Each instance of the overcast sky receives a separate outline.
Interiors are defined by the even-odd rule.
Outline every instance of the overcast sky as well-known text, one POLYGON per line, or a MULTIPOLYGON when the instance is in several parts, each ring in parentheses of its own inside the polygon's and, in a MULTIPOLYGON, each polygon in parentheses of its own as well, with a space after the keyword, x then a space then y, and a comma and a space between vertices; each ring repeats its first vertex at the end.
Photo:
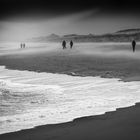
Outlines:
POLYGON ((140 15, 139 8, 136 1, 129 3, 124 1, 121 3, 116 2, 115 4, 110 1, 103 1, 103 3, 96 2, 92 3, 88 0, 86 3, 80 2, 74 3, 74 1, 68 1, 63 4, 61 0, 58 4, 58 1, 53 3, 48 2, 41 0, 26 0, 22 1, 12 0, 6 0, 1 3, 0 8, 0 40, 15 41, 21 41, 25 39, 40 36, 45 36, 53 33, 61 35, 68 34, 90 34, 88 33, 97 34, 101 34, 114 32, 118 30, 132 28, 140 28, 140 15))

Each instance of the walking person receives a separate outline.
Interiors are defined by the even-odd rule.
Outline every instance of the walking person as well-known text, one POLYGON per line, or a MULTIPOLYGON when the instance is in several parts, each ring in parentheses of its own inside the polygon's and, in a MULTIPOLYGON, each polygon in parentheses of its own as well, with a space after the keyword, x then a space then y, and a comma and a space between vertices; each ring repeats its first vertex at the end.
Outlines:
POLYGON ((70 47, 72 50, 73 45, 73 41, 71 39, 70 43, 70 47))
POLYGON ((22 50, 23 45, 21 42, 20 47, 22 50))
POLYGON ((132 47, 134 53, 135 51, 136 41, 134 39, 132 42, 132 47))
POLYGON ((23 48, 25 48, 25 42, 23 45, 23 48))
POLYGON ((63 49, 66 49, 66 42, 67 41, 63 40, 62 45, 63 49))

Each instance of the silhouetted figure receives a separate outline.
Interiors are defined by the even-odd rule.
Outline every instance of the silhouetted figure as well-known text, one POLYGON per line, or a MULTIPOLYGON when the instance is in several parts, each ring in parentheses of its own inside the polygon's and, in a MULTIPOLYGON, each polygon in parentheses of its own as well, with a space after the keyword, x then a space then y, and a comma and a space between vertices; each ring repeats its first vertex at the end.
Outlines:
POLYGON ((133 52, 135 52, 136 41, 134 40, 133 39, 132 44, 133 52))
POLYGON ((25 42, 23 45, 23 48, 25 48, 25 42))
POLYGON ((71 39, 70 43, 70 47, 72 50, 73 45, 73 41, 71 39))
POLYGON ((65 39, 62 43, 63 49, 66 49, 66 42, 65 39))
POLYGON ((22 49, 23 44, 21 42, 20 46, 22 49))

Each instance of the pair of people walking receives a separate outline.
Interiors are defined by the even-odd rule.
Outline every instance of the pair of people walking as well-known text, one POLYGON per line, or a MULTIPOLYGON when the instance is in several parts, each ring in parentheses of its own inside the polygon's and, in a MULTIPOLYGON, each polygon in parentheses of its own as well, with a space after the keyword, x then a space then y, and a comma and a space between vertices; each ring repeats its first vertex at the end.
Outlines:
MULTIPOLYGON (((63 49, 66 49, 66 42, 67 41, 63 40, 62 45, 63 49)), ((70 43, 70 47, 72 50, 73 45, 73 41, 71 39, 70 43)))
POLYGON ((25 43, 21 43, 20 46, 21 48, 25 48, 25 43))

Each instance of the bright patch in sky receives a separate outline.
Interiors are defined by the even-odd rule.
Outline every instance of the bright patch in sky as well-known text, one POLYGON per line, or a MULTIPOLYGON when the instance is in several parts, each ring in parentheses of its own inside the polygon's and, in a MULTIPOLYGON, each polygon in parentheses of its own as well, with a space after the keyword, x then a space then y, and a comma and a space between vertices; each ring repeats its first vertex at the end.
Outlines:
POLYGON ((140 24, 139 15, 134 15, 126 13, 122 14, 105 13, 101 10, 97 8, 93 10, 90 10, 77 13, 66 14, 59 16, 51 16, 53 17, 44 14, 43 16, 39 15, 36 16, 31 14, 32 15, 22 15, 14 17, 1 21, 0 22, 0 40, 13 41, 22 41, 29 38, 41 36, 46 36, 52 33, 59 34, 59 35, 70 34, 90 34, 88 33, 97 34, 101 34, 114 32, 121 29, 134 28, 138 28, 140 24))

